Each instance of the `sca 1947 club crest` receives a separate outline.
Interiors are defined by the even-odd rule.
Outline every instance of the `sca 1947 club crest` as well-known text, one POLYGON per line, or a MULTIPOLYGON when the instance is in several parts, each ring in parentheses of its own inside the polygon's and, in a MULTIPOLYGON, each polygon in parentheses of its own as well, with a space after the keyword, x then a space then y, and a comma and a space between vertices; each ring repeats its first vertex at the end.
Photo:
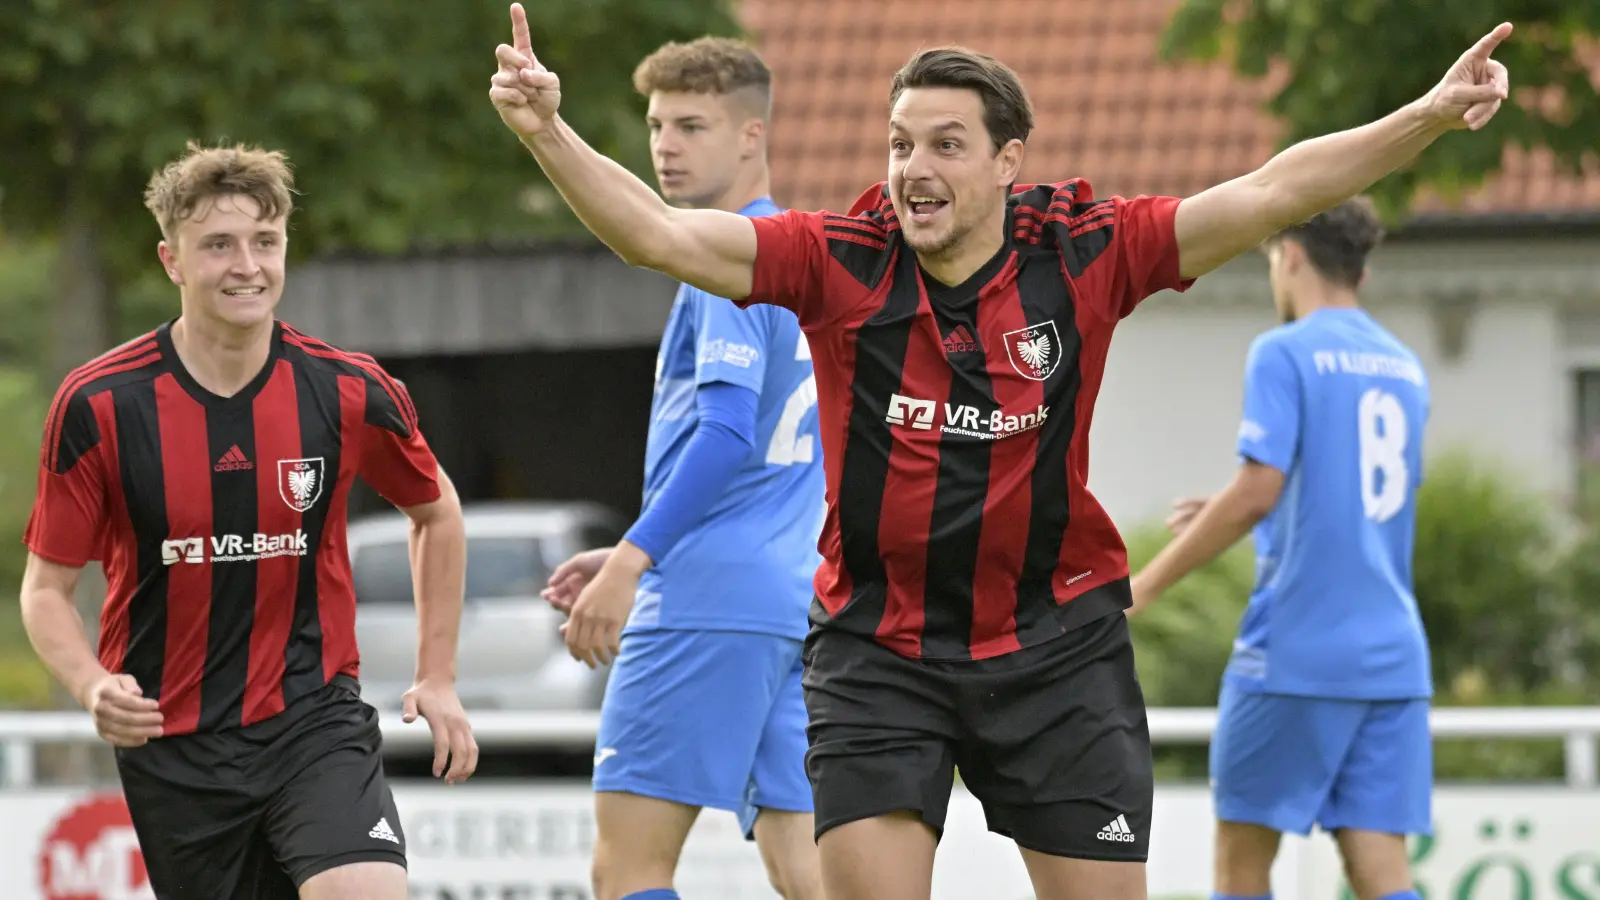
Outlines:
POLYGON ((1048 320, 1043 323, 1004 333, 1003 338, 1008 358, 1015 370, 1028 379, 1044 382, 1056 369, 1062 356, 1059 338, 1054 320, 1048 320))
POLYGON ((319 499, 323 489, 324 477, 324 459, 317 458, 278 460, 278 486, 281 497, 290 508, 300 512, 310 509, 319 499))

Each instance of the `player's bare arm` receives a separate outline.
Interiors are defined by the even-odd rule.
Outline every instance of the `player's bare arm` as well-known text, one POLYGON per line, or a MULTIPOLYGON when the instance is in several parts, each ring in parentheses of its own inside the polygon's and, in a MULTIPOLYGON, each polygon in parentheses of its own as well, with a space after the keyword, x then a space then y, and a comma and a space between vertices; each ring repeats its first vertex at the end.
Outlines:
POLYGON ((1172 585, 1194 570, 1207 564, 1238 542, 1276 506, 1284 484, 1284 474, 1277 469, 1254 461, 1246 461, 1226 488, 1201 506, 1173 540, 1140 572, 1132 578, 1133 606, 1127 613, 1138 613, 1172 585))
POLYGON ((465 527, 459 498, 449 478, 439 470, 440 496, 436 500, 403 509, 411 523, 410 541, 419 631, 415 684, 403 697, 403 720, 411 723, 419 714, 427 720, 435 743, 434 775, 452 783, 467 779, 474 772, 479 752, 455 689, 459 630, 463 601, 466 554, 465 527))
POLYGON ((26 632, 36 652, 57 680, 91 713, 100 736, 117 747, 134 747, 161 735, 163 718, 156 700, 145 697, 133 676, 112 674, 102 666, 92 650, 73 599, 82 568, 58 563, 32 553, 28 555, 20 598, 21 612, 26 632))
POLYGON ((751 294, 756 246, 754 227, 746 216, 718 210, 672 208, 641 179, 587 145, 557 114, 561 96, 559 77, 539 63, 532 50, 526 16, 520 4, 511 5, 513 44, 496 47, 498 70, 491 79, 490 97, 505 123, 526 146, 568 204, 590 230, 630 265, 653 269, 718 296, 739 299, 751 294))
POLYGON ((1177 208, 1175 227, 1183 279, 1196 278, 1254 247, 1282 229, 1301 222, 1361 192, 1405 164, 1442 135, 1456 129, 1478 130, 1493 117, 1509 92, 1506 66, 1490 58, 1493 51, 1513 31, 1510 23, 1502 23, 1461 56, 1433 89, 1417 100, 1383 118, 1360 127, 1304 141, 1282 151, 1257 170, 1186 199, 1177 208))

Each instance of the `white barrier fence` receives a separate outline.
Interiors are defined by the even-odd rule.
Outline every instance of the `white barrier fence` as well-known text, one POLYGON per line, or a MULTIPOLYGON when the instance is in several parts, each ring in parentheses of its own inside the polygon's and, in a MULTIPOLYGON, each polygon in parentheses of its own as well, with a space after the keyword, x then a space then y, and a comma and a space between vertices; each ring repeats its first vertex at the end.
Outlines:
MULTIPOLYGON (((1592 788, 1600 784, 1600 706, 1588 707, 1469 708, 1465 707, 1435 708, 1431 713, 1431 728, 1437 739, 1559 739, 1564 741, 1566 782, 1573 787, 1592 788)), ((479 747, 494 749, 522 747, 587 747, 593 745, 598 723, 597 712, 548 712, 474 711, 470 718, 479 747)), ((0 750, 4 753, 3 784, 9 787, 29 786, 34 781, 34 750, 35 744, 96 741, 97 737, 90 719, 82 712, 0 713, 0 750)), ((1202 708, 1155 708, 1148 711, 1152 741, 1157 744, 1208 744, 1216 722, 1216 710, 1202 708)), ((424 721, 406 725, 390 713, 381 719, 386 749, 394 750, 421 749, 432 743, 424 721)))
MULTIPOLYGON (((1600 791, 1595 790, 1600 707, 1528 709, 1439 709, 1433 713, 1433 732, 1441 739, 1560 739, 1566 744, 1567 785, 1439 786, 1435 796, 1435 833, 1412 844, 1414 876, 1429 900, 1600 900, 1600 791)), ((411 900, 592 900, 587 876, 593 837, 590 791, 578 784, 478 779, 462 787, 403 781, 394 788, 408 847, 411 900)), ((115 789, 30 787, 35 744, 96 740, 86 715, 0 713, 0 738, 10 790, 0 791, 0 876, 7 900, 153 900, 125 806, 115 789)), ((1032 900, 1026 872, 1011 843, 987 832, 978 801, 957 787, 935 867, 933 900, 1032 900)), ((1209 792, 1202 786, 1162 784, 1157 787, 1148 871, 1151 900, 1202 900, 1209 896, 1213 821, 1209 792)), ((732 815, 701 815, 685 849, 677 887, 693 900, 774 899, 758 855, 741 836, 732 815)), ((1275 900, 1347 900, 1333 843, 1325 835, 1286 839, 1274 870, 1275 900)), ((488 748, 592 746, 596 717, 588 714, 537 715, 483 712, 473 716, 477 739, 488 748)), ((1205 743, 1216 721, 1213 710, 1151 710, 1151 734, 1157 743, 1205 743)), ((427 748, 428 728, 384 716, 385 743, 395 751, 427 748)))

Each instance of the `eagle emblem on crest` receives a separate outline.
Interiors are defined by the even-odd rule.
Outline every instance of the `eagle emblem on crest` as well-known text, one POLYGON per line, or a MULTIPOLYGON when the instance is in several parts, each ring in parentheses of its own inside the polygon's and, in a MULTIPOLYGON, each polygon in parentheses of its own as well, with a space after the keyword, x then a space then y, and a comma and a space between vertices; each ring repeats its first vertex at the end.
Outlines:
POLYGON ((1061 357, 1060 343, 1054 320, 1048 320, 1043 323, 1007 332, 1003 336, 1008 358, 1016 371, 1030 380, 1045 381, 1058 367, 1061 357))
POLYGON ((280 496, 288 506, 298 512, 303 512, 311 508, 321 496, 324 479, 324 461, 322 457, 312 458, 278 460, 278 484, 280 496))

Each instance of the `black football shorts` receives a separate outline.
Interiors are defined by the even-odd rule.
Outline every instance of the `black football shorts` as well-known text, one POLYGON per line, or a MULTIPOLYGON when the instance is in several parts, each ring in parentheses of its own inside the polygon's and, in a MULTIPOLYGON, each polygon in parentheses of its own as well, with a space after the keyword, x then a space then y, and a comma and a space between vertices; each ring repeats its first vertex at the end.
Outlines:
POLYGON ((813 785, 817 838, 841 824, 898 811, 911 811, 942 836, 955 770, 983 807, 989 830, 1012 838, 1019 846, 1049 855, 1095 860, 1146 861, 1152 814, 1153 762, 1145 709, 1126 618, 1120 609, 1043 643, 992 659, 956 662, 927 662, 908 659, 866 638, 817 627, 807 638, 803 684, 809 716, 807 770, 813 785))
POLYGON ((315 874, 353 862, 383 861, 406 865, 405 840, 393 795, 383 776, 377 711, 360 699, 354 680, 338 675, 329 685, 301 699, 276 717, 241 728, 213 733, 179 735, 116 751, 120 778, 155 896, 159 900, 297 900, 299 886, 315 874))

